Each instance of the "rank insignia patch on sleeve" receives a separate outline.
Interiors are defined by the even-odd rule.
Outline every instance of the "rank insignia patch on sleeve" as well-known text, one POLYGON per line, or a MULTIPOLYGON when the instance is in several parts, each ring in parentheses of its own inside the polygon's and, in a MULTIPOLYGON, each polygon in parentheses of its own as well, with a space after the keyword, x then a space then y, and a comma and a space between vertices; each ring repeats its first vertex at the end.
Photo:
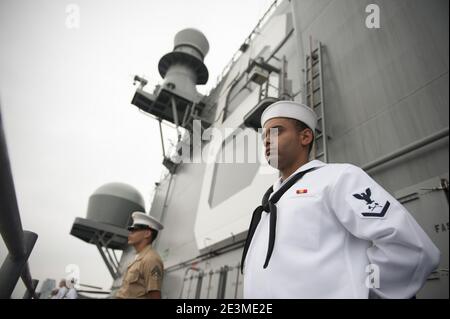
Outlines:
POLYGON ((161 267, 156 266, 152 269, 151 274, 152 276, 156 278, 161 278, 162 276, 162 272, 160 268, 161 267))
POLYGON ((381 218, 385 216, 391 203, 388 201, 383 205, 381 205, 377 202, 372 199, 372 195, 371 190, 370 188, 366 188, 365 192, 353 194, 353 198, 354 197, 359 200, 364 201, 368 211, 362 212, 361 215, 365 217, 376 217, 381 218))

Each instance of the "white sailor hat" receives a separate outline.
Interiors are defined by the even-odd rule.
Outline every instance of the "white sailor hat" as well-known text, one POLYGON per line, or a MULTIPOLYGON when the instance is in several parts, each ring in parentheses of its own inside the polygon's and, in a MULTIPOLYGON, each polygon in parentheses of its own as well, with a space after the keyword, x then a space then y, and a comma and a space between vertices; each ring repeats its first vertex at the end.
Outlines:
POLYGON ((153 229, 157 231, 161 230, 164 228, 162 224, 154 218, 153 217, 142 212, 137 211, 132 213, 133 223, 132 225, 128 227, 128 230, 149 229, 147 228, 153 229))
POLYGON ((317 116, 313 110, 309 107, 300 103, 291 101, 279 101, 272 104, 264 110, 261 116, 261 128, 270 119, 280 117, 290 118, 298 120, 304 123, 314 132, 317 124, 317 116))

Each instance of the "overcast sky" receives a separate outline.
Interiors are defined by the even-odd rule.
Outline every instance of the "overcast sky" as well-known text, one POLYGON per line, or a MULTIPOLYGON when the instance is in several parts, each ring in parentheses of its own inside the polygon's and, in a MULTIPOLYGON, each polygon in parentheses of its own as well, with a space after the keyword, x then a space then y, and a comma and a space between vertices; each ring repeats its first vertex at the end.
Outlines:
MULTIPOLYGON (((41 0, 0 0, 0 103, 23 228, 37 233, 39 237, 30 259, 30 268, 33 277, 40 280, 64 277, 66 264, 77 264, 80 269, 81 282, 109 289, 113 282, 95 246, 88 244, 68 234, 76 217, 85 217, 88 198, 97 187, 109 182, 124 182, 136 187, 144 196, 148 212, 154 184, 160 179, 162 168, 162 155, 157 122, 139 111, 130 104, 135 88, 132 84, 134 74, 143 75, 149 80, 148 91, 161 80, 157 68, 159 59, 173 48, 173 36, 182 28, 193 27, 202 31, 209 40, 210 50, 205 60, 211 76, 208 84, 198 89, 204 95, 215 83, 218 75, 273 1, 269 0, 87 0, 80 1, 41 0), (69 4, 76 4, 80 11, 79 28, 67 28, 68 8, 69 4)), ((4 261, 7 251, 0 238, 0 262, 4 261)), ((23 285, 19 284, 13 296, 20 297, 23 293, 23 285)), ((165 131, 173 138, 173 130, 166 126, 165 131)))

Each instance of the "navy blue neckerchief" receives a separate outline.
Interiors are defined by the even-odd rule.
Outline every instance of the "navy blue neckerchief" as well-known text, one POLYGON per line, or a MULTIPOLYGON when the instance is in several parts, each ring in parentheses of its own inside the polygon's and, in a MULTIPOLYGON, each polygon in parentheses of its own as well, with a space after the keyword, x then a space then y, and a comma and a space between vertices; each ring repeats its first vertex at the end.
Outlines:
POLYGON ((241 263, 241 272, 242 274, 245 260, 252 238, 261 219, 262 212, 270 213, 269 241, 266 259, 263 268, 267 268, 273 251, 275 241, 276 229, 277 209, 275 205, 284 194, 288 190, 307 173, 317 168, 316 166, 307 170, 299 172, 290 179, 269 199, 270 194, 273 192, 273 185, 268 189, 264 195, 262 201, 262 205, 256 208, 253 213, 244 247, 241 263))

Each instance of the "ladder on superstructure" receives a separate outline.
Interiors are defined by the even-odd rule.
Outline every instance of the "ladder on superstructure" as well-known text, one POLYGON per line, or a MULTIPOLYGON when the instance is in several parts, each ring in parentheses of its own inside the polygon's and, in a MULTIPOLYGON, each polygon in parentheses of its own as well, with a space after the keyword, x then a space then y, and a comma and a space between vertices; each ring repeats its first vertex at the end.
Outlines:
POLYGON ((328 158, 327 141, 329 137, 327 134, 326 126, 323 87, 322 56, 322 45, 319 41, 316 48, 312 50, 312 40, 310 37, 310 53, 306 57, 305 80, 306 104, 313 109, 317 116, 318 121, 314 136, 315 136, 314 145, 312 151, 313 158, 321 160, 324 162, 328 162, 328 158))

